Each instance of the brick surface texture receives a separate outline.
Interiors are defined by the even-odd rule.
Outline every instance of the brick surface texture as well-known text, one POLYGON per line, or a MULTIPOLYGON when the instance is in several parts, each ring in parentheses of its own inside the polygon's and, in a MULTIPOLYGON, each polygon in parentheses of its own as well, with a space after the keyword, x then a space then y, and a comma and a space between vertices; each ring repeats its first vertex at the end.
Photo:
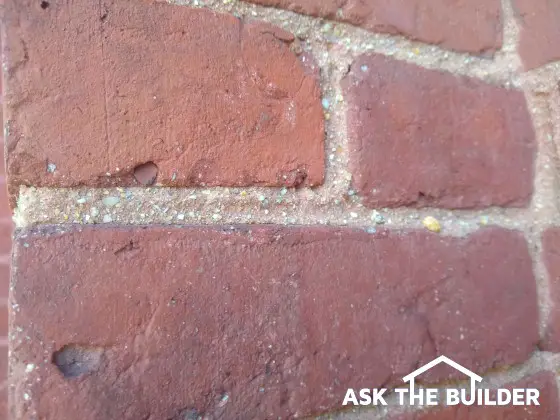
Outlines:
MULTIPOLYGON (((399 383, 401 377, 440 354, 447 354, 476 372, 525 361, 538 341, 536 290, 525 240, 515 232, 490 228, 464 239, 442 239, 425 232, 371 234, 337 229, 268 227, 251 230, 181 229, 150 228, 145 230, 92 228, 60 234, 45 230, 19 237, 15 253, 17 271, 15 324, 27 326, 17 341, 13 368, 21 390, 44 398, 18 404, 17 418, 31 418, 33 412, 43 418, 74 419, 85 413, 91 418, 171 418, 185 409, 227 418, 270 418, 300 416, 338 407, 348 385, 366 383, 376 386, 399 383), (53 365, 28 374, 22 372, 27 364, 43 365, 42 358, 66 346, 76 346, 83 352, 101 352, 99 360, 89 368, 92 372, 75 387, 53 365), (230 402, 221 408, 219 402, 225 392, 230 402), (417 249, 423 250, 423 259, 412 258, 417 249), (42 338, 26 342, 24 335, 42 338), (163 382, 168 392, 157 391, 163 382), (403 264, 409 275, 403 276, 403 264)), ((432 381, 455 378, 458 372, 441 374, 436 368, 426 377, 432 381)))
POLYGON ((371 31, 392 34, 400 34, 427 43, 440 45, 454 50, 475 53, 492 52, 502 46, 501 21, 501 8, 499 0, 454 0, 450 1, 442 0, 429 1, 415 0, 398 0, 392 1, 374 0, 248 0, 255 3, 283 8, 306 14, 352 23, 371 31))
POLYGON ((323 118, 317 81, 290 50, 291 34, 264 23, 244 23, 232 16, 215 14, 209 11, 130 1, 105 1, 100 3, 83 0, 67 3, 53 2, 43 9, 37 0, 6 1, 7 58, 6 117, 8 121, 8 169, 11 184, 54 186, 137 184, 132 172, 136 166, 152 162, 158 167, 157 182, 167 185, 264 185, 273 186, 318 185, 323 181, 323 118))
MULTIPOLYGON (((560 2, 549 0, 39 0, 0 0, 2 55, 2 155, 0 173, 0 420, 260 420, 310 418, 349 420, 559 420, 560 305, 560 2), (387 407, 342 407, 347 389, 403 387, 403 377, 443 355, 481 376, 483 388, 536 387, 540 392, 539 405, 402 407, 391 397, 387 407)), ((418 387, 467 387, 469 379, 461 371, 440 363, 417 378, 418 387)))
MULTIPOLYGON (((4 140, 3 133, 0 133, 0 419, 8 418, 8 328, 8 302, 10 271, 10 255, 13 225, 11 218, 12 213, 9 205, 4 164, 4 140)), ((3 85, 0 80, 0 104, 3 104, 3 85)), ((0 117, 3 111, 0 108, 0 117)), ((3 2, 0 1, 0 8, 3 2)))
POLYGON ((533 69, 556 60, 560 60, 560 25, 557 24, 560 20, 560 3, 556 1, 540 0, 513 0, 513 7, 521 28, 519 50, 522 61, 527 69, 533 69))
POLYGON ((525 205, 531 196, 533 179, 534 133, 522 92, 492 86, 472 79, 462 78, 408 64, 379 55, 361 56, 353 64, 350 73, 342 82, 349 104, 347 117, 349 126, 350 162, 356 189, 364 196, 366 204, 373 207, 412 205, 423 206, 427 205, 454 208, 469 208, 493 205, 525 205), (510 164, 516 171, 503 171, 510 164))

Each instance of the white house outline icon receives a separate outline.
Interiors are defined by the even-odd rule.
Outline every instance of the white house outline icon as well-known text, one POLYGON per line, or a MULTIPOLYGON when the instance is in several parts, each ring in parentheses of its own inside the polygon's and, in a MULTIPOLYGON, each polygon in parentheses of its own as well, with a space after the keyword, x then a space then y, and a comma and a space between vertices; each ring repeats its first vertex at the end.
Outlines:
POLYGON ((419 368, 403 378, 403 382, 409 382, 409 395, 412 396, 414 391, 415 377, 425 372, 435 366, 443 362, 464 374, 470 377, 471 393, 474 397, 475 392, 475 388, 476 382, 481 382, 483 378, 469 370, 457 363, 443 355, 438 357, 430 362, 419 368))

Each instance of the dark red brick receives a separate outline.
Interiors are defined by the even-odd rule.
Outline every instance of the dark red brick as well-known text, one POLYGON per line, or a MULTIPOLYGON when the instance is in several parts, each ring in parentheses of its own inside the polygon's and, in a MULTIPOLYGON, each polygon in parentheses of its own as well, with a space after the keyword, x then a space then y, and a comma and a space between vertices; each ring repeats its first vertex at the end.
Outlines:
POLYGON ((499 0, 432 0, 428 2, 420 0, 247 0, 253 3, 283 8, 302 13, 354 24, 375 32, 404 35, 412 39, 459 51, 474 53, 490 53, 500 48, 502 44, 501 8, 499 0))
POLYGON ((539 400, 539 406, 456 406, 443 408, 420 413, 412 413, 394 417, 390 420, 557 420, 560 418, 559 413, 560 409, 558 401, 558 392, 555 375, 550 372, 543 371, 517 382, 505 386, 505 388, 535 388, 540 391, 539 400))
POLYGON ((157 182, 164 185, 186 186, 201 185, 254 185, 281 186, 293 179, 292 184, 316 185, 323 182, 323 113, 317 79, 308 73, 290 48, 294 36, 268 24, 245 23, 231 15, 167 4, 128 0, 50 2, 43 9, 38 0, 7 0, 6 5, 6 106, 9 129, 7 140, 9 183, 41 186, 110 185, 138 185, 132 173, 138 165, 152 161, 158 168, 157 182), (290 178, 296 171, 300 176, 290 178))
POLYGON ((549 351, 560 352, 560 228, 550 228, 543 234, 542 241, 544 262, 548 272, 549 292, 550 301, 552 306, 547 324, 547 329, 541 347, 545 350, 549 351))
POLYGON ((560 2, 547 0, 513 0, 513 5, 516 17, 520 25, 519 54, 526 69, 532 69, 556 60, 560 60, 560 2))
POLYGON ((350 161, 354 184, 368 206, 433 206, 451 208, 476 208, 490 206, 522 206, 528 203, 532 193, 535 146, 534 132, 522 92, 490 85, 481 81, 427 69, 379 55, 365 55, 358 58, 342 83, 348 103, 348 124, 350 147, 350 161))
MULTIPOLYGON (((55 228, 18 233, 14 258, 13 329, 14 406, 16 418, 82 419, 141 418, 167 419, 195 412, 228 419, 288 418, 339 408, 347 388, 397 383, 415 368, 442 353, 477 372, 526 361, 538 341, 538 307, 531 260, 522 234, 496 228, 485 229, 465 238, 443 237, 423 231, 381 231, 373 235, 355 230, 330 228, 292 228, 269 226, 228 228, 87 228, 61 232, 55 228), (26 364, 37 365, 33 372, 24 374, 26 364), (61 370, 50 362, 54 353, 61 370), (22 397, 25 391, 32 397, 28 402, 22 397)), ((426 382, 454 378, 456 373, 433 369, 426 382)))

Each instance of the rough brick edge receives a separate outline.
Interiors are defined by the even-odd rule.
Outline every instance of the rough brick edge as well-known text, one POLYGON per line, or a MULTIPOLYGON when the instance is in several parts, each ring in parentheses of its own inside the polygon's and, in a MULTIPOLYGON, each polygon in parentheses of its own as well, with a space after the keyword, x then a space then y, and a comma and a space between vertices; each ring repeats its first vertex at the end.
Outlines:
MULTIPOLYGON (((80 12, 74 16, 95 35, 112 32, 113 45, 106 40, 101 42, 109 45, 92 47, 92 51, 101 56, 101 71, 104 79, 115 78, 114 86, 101 82, 94 66, 96 61, 79 62, 92 68, 97 76, 96 83, 105 89, 105 119, 110 115, 116 128, 110 134, 105 121, 105 140, 107 150, 96 159, 89 157, 87 166, 74 161, 80 152, 69 139, 79 138, 85 151, 98 154, 100 149, 91 146, 99 136, 98 131, 88 126, 76 136, 74 132, 81 121, 65 120, 58 123, 63 127, 66 122, 70 132, 59 145, 56 140, 59 136, 48 122, 55 118, 51 114, 43 126, 35 124, 45 132, 46 143, 42 143, 36 129, 27 121, 35 116, 33 109, 25 106, 30 100, 18 102, 19 96, 27 89, 40 100, 44 98, 36 92, 44 93, 50 100, 60 90, 59 81, 51 85, 37 81, 32 71, 20 63, 20 59, 26 62, 34 57, 40 70, 48 65, 48 58, 39 54, 41 50, 34 41, 37 37, 29 27, 20 23, 24 18, 18 15, 19 10, 15 0, 8 0, 5 32, 9 35, 4 49, 5 61, 4 80, 9 81, 6 96, 6 118, 9 126, 7 140, 7 166, 10 173, 10 190, 12 207, 16 205, 17 190, 19 186, 60 187, 75 187, 85 185, 93 187, 132 186, 142 185, 141 178, 160 186, 183 187, 213 186, 232 187, 264 186, 269 187, 314 187, 322 184, 324 179, 324 122, 319 82, 319 69, 311 63, 311 54, 304 52, 293 35, 269 23, 251 20, 245 21, 229 14, 201 8, 194 8, 158 2, 154 2, 106 1, 105 6, 114 9, 115 23, 109 29, 102 26, 114 21, 110 13, 108 18, 94 16, 96 10, 83 11, 85 2, 73 5, 80 6, 80 12), (225 130, 232 146, 245 160, 231 159, 226 146, 219 142, 208 146, 206 139, 198 141, 194 146, 187 141, 188 137, 181 132, 173 140, 179 140, 183 148, 190 147, 190 152, 176 156, 175 144, 164 146, 165 154, 145 142, 131 143, 124 140, 135 137, 121 133, 123 120, 113 108, 120 109, 117 105, 118 90, 128 79, 111 67, 114 63, 107 59, 119 53, 108 47, 118 45, 118 29, 125 24, 117 17, 131 13, 137 10, 149 30, 150 11, 169 15, 173 13, 190 18, 195 36, 203 32, 201 21, 219 27, 221 22, 233 35, 226 47, 226 53, 219 51, 227 59, 233 57, 236 70, 242 62, 251 71, 237 70, 245 78, 240 86, 250 85, 244 90, 250 95, 240 95, 238 99, 244 112, 239 116, 236 109, 227 109, 249 129, 251 135, 245 135, 250 141, 240 142, 238 136, 225 130), (273 117, 269 125, 262 123, 263 127, 254 129, 252 119, 260 119, 254 113, 252 98, 256 104, 260 101, 270 109, 273 117), (156 163, 160 171, 153 177, 135 177, 134 170, 144 165, 156 163), (269 48, 268 60, 260 60, 259 49, 269 48), (280 74, 278 67, 291 72, 290 77, 280 74), (106 154, 108 163, 88 165, 104 158, 106 154), (20 37, 27 43, 23 49, 19 42, 20 37), (118 148, 110 142, 114 136, 113 142, 120 141, 118 148), (281 107, 289 108, 294 116, 288 117, 288 110, 281 107), (254 148, 260 151, 260 156, 253 153, 254 148), (61 164, 68 154, 72 158, 61 164), (29 86, 18 86, 26 81, 29 86), (40 140, 34 142, 33 135, 40 140), (277 92, 269 87, 273 85, 277 92), (207 148, 206 153, 199 154, 207 148)), ((42 8, 36 3, 27 0, 18 7, 28 7, 33 22, 40 23, 44 14, 56 8, 56 20, 49 23, 53 25, 69 13, 66 6, 53 5, 42 8)), ((73 101, 85 97, 93 103, 89 120, 101 120, 102 112, 99 97, 91 98, 83 92, 77 92, 73 101)), ((213 78, 208 83, 209 89, 220 82, 219 66, 211 66, 213 78)), ((221 125, 227 125, 227 119, 220 120, 220 115, 212 114, 214 107, 205 106, 208 120, 218 119, 221 125)), ((59 31, 52 34, 54 44, 63 45, 67 35, 65 31, 59 31)), ((71 67, 68 71, 64 65, 59 65, 59 70, 65 70, 67 78, 76 74, 71 67)), ((192 107, 181 110, 181 116, 186 119, 187 114, 192 118, 192 107)), ((69 114, 75 104, 69 98, 66 113, 57 116, 69 114)), ((175 104, 178 100, 168 93, 170 104, 175 104)), ((190 93, 196 80, 185 88, 190 93)), ((143 108, 139 108, 145 115, 155 117, 143 108)), ((208 45, 200 48, 201 54, 208 51, 208 45)), ((79 40, 77 47, 84 44, 83 35, 79 40)), ((169 111, 165 106, 160 105, 157 109, 169 111)), ((125 62, 115 65, 116 70, 125 62)), ((76 115, 72 114, 72 119, 79 119, 76 115)), ((212 32, 216 38, 216 29, 212 32)), ((41 118, 35 120, 41 122, 41 118)))
MULTIPOLYGON (((437 17, 435 12, 427 11, 421 7, 421 2, 410 0, 410 5, 397 6, 398 10, 392 9, 381 2, 370 1, 373 10, 368 8, 367 2, 323 2, 319 0, 247 0, 251 3, 292 11, 301 14, 354 25, 375 33, 404 36, 409 39, 432 45, 436 45, 452 51, 475 54, 486 56, 491 56, 503 46, 503 16, 500 0, 479 1, 474 5, 476 13, 468 9, 451 10, 451 8, 445 9, 444 2, 440 2, 435 6, 446 15, 437 17), (486 22, 453 22, 449 26, 445 26, 447 22, 458 16, 468 15, 469 18, 485 16, 486 22), (478 29, 477 33, 484 33, 486 39, 477 39, 471 43, 472 34, 467 32, 474 28, 478 29), (436 26, 442 31, 435 30, 436 26)), ((466 2, 455 2, 452 6, 464 6, 466 2)))

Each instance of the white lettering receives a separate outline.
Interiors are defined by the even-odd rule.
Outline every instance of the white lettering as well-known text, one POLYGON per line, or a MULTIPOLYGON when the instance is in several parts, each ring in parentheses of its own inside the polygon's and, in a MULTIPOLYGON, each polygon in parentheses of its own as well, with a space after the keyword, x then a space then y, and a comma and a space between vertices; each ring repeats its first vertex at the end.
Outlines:
POLYGON ((384 389, 373 389, 373 396, 372 394, 373 399, 373 403, 374 405, 378 405, 380 404, 385 406, 387 404, 383 397, 381 396, 388 390, 384 389))
POLYGON ((513 405, 523 405, 523 394, 524 390, 522 389, 513 389, 513 405))
POLYGON ((511 394, 509 390, 505 389, 498 389, 497 392, 497 401, 498 405, 506 405, 510 404, 511 400, 511 394))
POLYGON ((395 393, 396 391, 398 395, 399 393, 399 405, 405 405, 404 400, 404 394, 408 392, 408 389, 404 388, 400 388, 402 389, 395 389, 395 393))
POLYGON ((458 405, 460 402, 459 394, 459 390, 457 389, 447 389, 446 392, 446 404, 449 406, 458 405))
POLYGON ((348 389, 347 391, 342 405, 344 406, 348 404, 350 402, 354 405, 359 405, 355 393, 353 389, 348 389))
POLYGON ((527 405, 531 405, 532 404, 538 406, 540 405, 538 401, 539 395, 540 394, 538 389, 527 389, 527 402, 526 400, 527 405))
POLYGON ((426 404, 429 406, 434 406, 438 404, 438 399, 437 401, 438 394, 438 390, 436 389, 426 389, 426 404))
POLYGON ((496 401, 493 401, 491 395, 490 391, 489 389, 485 389, 484 392, 485 396, 484 405, 493 406, 495 406, 496 405, 496 401))
POLYGON ((414 391, 414 389, 412 389, 410 395, 410 404, 413 405, 414 405, 416 400, 419 402, 417 404, 421 406, 424 405, 424 394, 422 389, 419 389, 417 394, 414 391))
POLYGON ((365 388, 367 389, 362 389, 359 391, 360 399, 360 405, 370 405, 372 400, 370 394, 370 389, 369 389, 365 388))
POLYGON ((467 399, 468 392, 469 391, 465 389, 461 389, 460 392, 461 396, 461 400, 463 404, 469 406, 474 404, 476 397, 476 395, 470 395, 470 400, 467 399))

